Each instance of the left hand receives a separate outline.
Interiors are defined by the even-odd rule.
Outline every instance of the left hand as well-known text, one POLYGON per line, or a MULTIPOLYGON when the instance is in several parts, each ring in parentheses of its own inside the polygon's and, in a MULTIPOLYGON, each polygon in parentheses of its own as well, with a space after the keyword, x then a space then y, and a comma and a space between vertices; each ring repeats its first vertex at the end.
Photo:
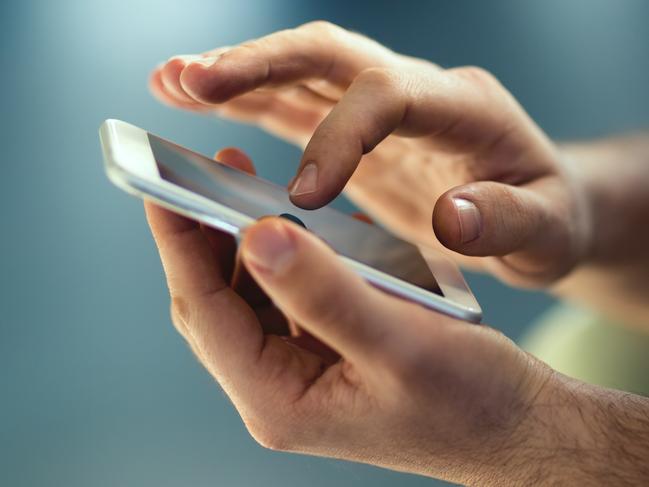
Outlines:
MULTIPOLYGON (((522 455, 528 438, 539 439, 530 418, 536 414, 538 404, 557 383, 557 375, 490 327, 467 324, 381 292, 356 275, 316 236, 282 218, 266 218, 246 229, 238 255, 261 288, 251 292, 229 282, 235 259, 234 242, 229 236, 147 203, 147 215, 163 261, 172 300, 174 322, 202 363, 227 392, 254 438, 268 448, 347 459, 462 482, 474 482, 522 476, 528 466, 522 455), (298 323, 311 341, 289 336, 274 310, 298 323)), ((242 169, 253 170, 250 163, 240 152, 228 151, 219 157, 242 169)))
POLYGON ((229 48, 216 49, 197 56, 175 56, 152 73, 151 88, 158 98, 176 107, 201 112, 212 112, 255 124, 304 148, 300 169, 290 188, 293 203, 304 208, 317 208, 327 203, 343 189, 362 210, 406 240, 450 252, 461 264, 490 272, 509 283, 524 286, 547 286, 585 262, 593 243, 586 192, 560 152, 511 95, 489 72, 474 67, 442 68, 430 62, 398 54, 365 37, 325 22, 312 22, 299 27, 275 33, 229 48))

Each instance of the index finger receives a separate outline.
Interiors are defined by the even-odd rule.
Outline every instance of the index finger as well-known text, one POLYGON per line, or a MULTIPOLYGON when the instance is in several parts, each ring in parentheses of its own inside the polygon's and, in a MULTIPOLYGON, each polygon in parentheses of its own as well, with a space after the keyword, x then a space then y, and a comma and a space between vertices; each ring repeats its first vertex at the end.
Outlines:
POLYGON ((399 57, 395 53, 368 38, 345 30, 327 22, 318 21, 309 23, 294 29, 281 31, 234 47, 216 56, 198 59, 186 66, 180 76, 180 82, 184 91, 198 101, 209 104, 221 103, 241 94, 260 88, 299 83, 316 79, 325 81, 337 90, 336 97, 349 85, 356 75, 366 68, 393 65, 399 57))
POLYGON ((318 126, 304 151, 298 172, 290 186, 291 200, 295 205, 308 209, 319 208, 334 199, 343 189, 363 157, 391 134, 413 137, 426 137, 435 149, 456 154, 468 154, 481 162, 471 168, 472 176, 478 179, 500 178, 504 174, 516 174, 519 181, 528 181, 551 170, 552 150, 546 139, 509 92, 490 74, 477 68, 463 67, 444 71, 434 68, 413 70, 369 69, 358 75, 340 100, 318 126), (530 163, 521 166, 519 154, 532 153, 549 156, 530 158, 530 163))
POLYGON ((221 265, 209 241, 208 236, 197 222, 183 217, 146 201, 145 206, 148 221, 161 257, 171 297, 174 316, 181 322, 189 340, 212 375, 220 381, 230 396, 236 392, 230 385, 233 381, 244 384, 259 376, 258 359, 264 340, 261 327, 254 313, 242 298, 229 287, 222 273, 221 265))

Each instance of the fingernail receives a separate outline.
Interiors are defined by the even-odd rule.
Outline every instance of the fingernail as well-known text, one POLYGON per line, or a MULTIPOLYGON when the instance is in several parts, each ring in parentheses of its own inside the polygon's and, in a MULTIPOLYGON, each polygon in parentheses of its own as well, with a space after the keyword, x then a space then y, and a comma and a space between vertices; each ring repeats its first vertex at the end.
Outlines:
POLYGON ((208 67, 212 66, 220 57, 221 56, 212 56, 206 57, 198 56, 196 57, 187 63, 191 64, 198 64, 203 66, 208 67))
POLYGON ((318 167, 314 162, 308 162, 291 185, 290 190, 290 195, 297 196, 312 193, 316 191, 317 187, 318 167))
POLYGON ((478 238, 482 231, 482 221, 480 213, 475 204, 468 200, 461 198, 453 198, 453 202, 457 211, 460 229, 461 242, 464 244, 472 241, 478 238))
POLYGON ((281 223, 277 222, 271 223, 264 223, 257 227, 253 227, 243 248, 243 256, 245 261, 260 271, 276 275, 280 274, 286 270, 292 261, 295 251, 295 244, 285 228, 281 223))
POLYGON ((187 64, 192 62, 197 61, 203 58, 202 56, 193 54, 188 54, 184 55, 175 55, 171 57, 168 61, 178 60, 182 61, 187 64))

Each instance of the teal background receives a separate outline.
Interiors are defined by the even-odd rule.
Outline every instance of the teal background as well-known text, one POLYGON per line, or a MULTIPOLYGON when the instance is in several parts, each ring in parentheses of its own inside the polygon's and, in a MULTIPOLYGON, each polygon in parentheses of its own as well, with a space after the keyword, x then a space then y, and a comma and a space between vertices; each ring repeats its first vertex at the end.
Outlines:
MULTIPOLYGON (((272 1, 64 1, 4 1, 0 5, 1 180, 0 311, 0 486, 328 486, 433 486, 430 480, 349 463, 270 452, 258 447, 245 431, 229 401, 196 361, 172 328, 168 314, 168 299, 158 258, 144 220, 141 203, 111 186, 103 175, 97 129, 103 118, 121 118, 207 154, 228 145, 239 145, 253 156, 263 176, 286 183, 299 159, 299 151, 252 128, 179 112, 160 105, 147 92, 146 78, 153 65, 174 54, 191 53, 233 43, 322 17, 373 37, 399 51, 428 58, 446 66, 473 64, 492 70, 554 138, 592 137, 649 123, 649 2, 641 0, 449 1, 356 2, 287 0, 272 1)), ((484 276, 470 275, 470 281, 486 313, 486 321, 514 338, 552 301, 541 294, 511 290, 484 276)))

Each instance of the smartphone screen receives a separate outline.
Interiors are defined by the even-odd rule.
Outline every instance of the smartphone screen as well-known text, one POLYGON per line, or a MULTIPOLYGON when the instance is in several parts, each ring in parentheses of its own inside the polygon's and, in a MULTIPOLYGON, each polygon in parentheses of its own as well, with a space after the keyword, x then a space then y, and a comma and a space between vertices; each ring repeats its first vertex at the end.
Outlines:
POLYGON ((307 229, 319 236, 338 253, 361 263, 441 296, 442 294, 426 261, 417 247, 395 237, 379 226, 363 222, 330 207, 324 207, 317 210, 304 210, 292 204, 285 188, 221 164, 189 150, 148 133, 148 139, 161 177, 167 181, 245 215, 253 219, 284 214, 289 214, 301 221, 307 229))

